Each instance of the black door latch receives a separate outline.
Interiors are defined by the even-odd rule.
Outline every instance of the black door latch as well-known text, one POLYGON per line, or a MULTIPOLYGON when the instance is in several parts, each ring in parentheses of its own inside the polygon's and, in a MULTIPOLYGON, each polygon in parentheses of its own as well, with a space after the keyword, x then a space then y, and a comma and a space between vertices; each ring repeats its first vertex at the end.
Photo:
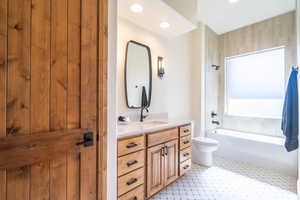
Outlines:
POLYGON ((84 140, 75 144, 78 146, 83 145, 85 147, 93 146, 94 143, 93 138, 93 132, 86 132, 88 133, 84 133, 84 140))

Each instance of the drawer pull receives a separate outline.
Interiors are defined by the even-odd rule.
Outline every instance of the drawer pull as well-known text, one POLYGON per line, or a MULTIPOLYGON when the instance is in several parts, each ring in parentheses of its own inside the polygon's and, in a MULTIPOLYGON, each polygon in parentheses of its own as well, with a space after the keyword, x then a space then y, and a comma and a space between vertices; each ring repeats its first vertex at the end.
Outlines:
POLYGON ((161 150, 161 155, 164 156, 165 156, 165 147, 162 147, 161 150))
POLYGON ((168 154, 168 148, 169 147, 165 146, 165 153, 166 157, 168 154))
POLYGON ((136 196, 131 199, 133 200, 138 200, 138 198, 136 196))
POLYGON ((189 168, 191 166, 187 165, 184 167, 183 168, 184 170, 189 168))
POLYGON ((135 143, 131 143, 126 146, 128 149, 133 148, 139 145, 135 143))
POLYGON ((188 144, 190 142, 188 141, 184 141, 183 144, 188 144))
POLYGON ((133 161, 127 163, 128 168, 129 167, 138 163, 138 161, 136 160, 133 161))
POLYGON ((133 179, 127 182, 127 185, 131 185, 137 182, 139 180, 137 178, 133 178, 133 179))
POLYGON ((186 157, 190 155, 189 153, 186 153, 182 156, 186 157))
POLYGON ((184 133, 188 133, 189 131, 189 129, 185 129, 184 132, 184 133))

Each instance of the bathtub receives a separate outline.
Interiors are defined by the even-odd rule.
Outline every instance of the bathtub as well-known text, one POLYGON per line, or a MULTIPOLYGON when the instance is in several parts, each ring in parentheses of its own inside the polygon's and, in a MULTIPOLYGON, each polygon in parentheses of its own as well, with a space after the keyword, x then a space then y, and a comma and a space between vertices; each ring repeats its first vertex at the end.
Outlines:
POLYGON ((255 134, 236 131, 223 129, 217 129, 207 133, 208 137, 218 140, 220 143, 219 149, 215 153, 214 155, 233 160, 245 162, 258 167, 263 167, 269 169, 274 170, 287 175, 297 176, 297 166, 298 160, 297 151, 287 152, 284 147, 284 139, 276 137, 269 136, 255 135, 255 134))

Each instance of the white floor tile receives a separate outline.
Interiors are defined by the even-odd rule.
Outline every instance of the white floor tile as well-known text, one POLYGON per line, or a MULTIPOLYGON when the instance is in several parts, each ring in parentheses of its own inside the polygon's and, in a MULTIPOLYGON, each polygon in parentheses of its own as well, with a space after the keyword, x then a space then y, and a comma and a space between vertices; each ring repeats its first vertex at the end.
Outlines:
POLYGON ((283 175, 273 171, 252 166, 245 163, 231 161, 221 158, 215 158, 215 166, 208 168, 194 164, 192 170, 183 177, 160 193, 151 199, 153 200, 297 200, 296 189, 296 178, 283 175))

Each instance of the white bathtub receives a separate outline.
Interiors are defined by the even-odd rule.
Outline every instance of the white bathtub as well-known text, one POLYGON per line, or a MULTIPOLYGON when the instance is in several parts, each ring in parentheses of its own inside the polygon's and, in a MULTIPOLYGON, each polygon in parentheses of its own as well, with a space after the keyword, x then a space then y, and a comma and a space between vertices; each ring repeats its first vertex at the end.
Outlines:
POLYGON ((215 155, 233 160, 239 161, 246 162, 255 166, 262 167, 274 170, 288 175, 297 176, 297 151, 295 151, 288 153, 283 146, 284 142, 284 138, 279 138, 268 136, 255 135, 250 133, 246 133, 242 132, 223 129, 215 129, 217 130, 207 133, 208 137, 218 140, 220 143, 220 147, 215 153, 215 155))

